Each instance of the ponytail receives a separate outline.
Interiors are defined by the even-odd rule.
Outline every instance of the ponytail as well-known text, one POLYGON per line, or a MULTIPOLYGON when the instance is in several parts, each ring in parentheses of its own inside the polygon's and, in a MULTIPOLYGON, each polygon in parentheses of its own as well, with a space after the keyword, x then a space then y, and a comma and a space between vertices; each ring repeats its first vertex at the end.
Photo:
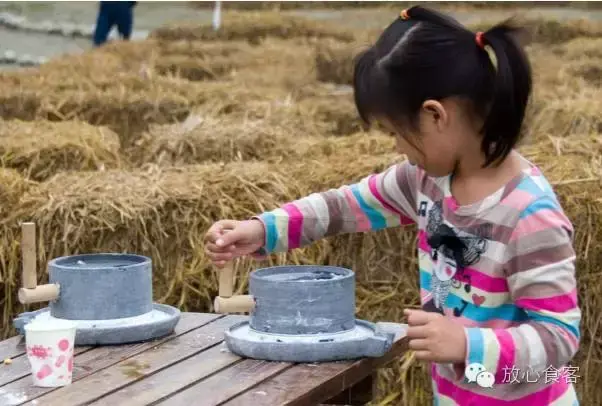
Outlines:
POLYGON ((525 113, 532 87, 531 68, 527 57, 518 40, 518 35, 522 33, 522 29, 512 26, 508 21, 497 25, 481 35, 483 47, 490 46, 493 51, 494 57, 493 63, 496 71, 494 81, 493 92, 488 113, 485 120, 483 130, 482 150, 486 158, 485 166, 501 161, 508 155, 520 139, 525 113))

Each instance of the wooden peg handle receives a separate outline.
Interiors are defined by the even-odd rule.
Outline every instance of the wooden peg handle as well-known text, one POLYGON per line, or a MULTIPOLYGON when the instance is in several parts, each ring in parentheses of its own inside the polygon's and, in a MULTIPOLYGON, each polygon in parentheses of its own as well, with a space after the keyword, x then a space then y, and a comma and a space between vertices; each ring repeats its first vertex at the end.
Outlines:
POLYGON ((219 273, 219 296, 227 298, 231 297, 233 294, 233 267, 232 263, 227 263, 224 268, 218 269, 219 273))
POLYGON ((28 289, 34 289, 37 285, 37 280, 36 263, 37 259, 36 246, 36 234, 35 223, 31 222, 21 223, 22 235, 22 241, 21 245, 22 257, 22 287, 28 289))

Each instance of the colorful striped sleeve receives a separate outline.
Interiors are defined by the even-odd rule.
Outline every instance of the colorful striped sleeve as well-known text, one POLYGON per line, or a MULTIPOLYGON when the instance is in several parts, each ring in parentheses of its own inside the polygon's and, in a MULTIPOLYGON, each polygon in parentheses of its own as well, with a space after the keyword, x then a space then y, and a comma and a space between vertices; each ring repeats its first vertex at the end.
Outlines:
POLYGON ((509 382, 508 377, 512 370, 519 371, 519 377, 523 381, 545 373, 549 367, 558 370, 569 363, 578 349, 580 337, 580 325, 581 313, 579 309, 575 273, 575 253, 573 247, 573 228, 553 194, 536 198, 523 211, 508 241, 505 269, 513 302, 526 316, 525 322, 508 329, 467 328, 467 365, 477 362, 483 364, 486 370, 496 374, 496 382, 509 382))
POLYGON ((265 243, 261 250, 261 255, 277 252, 283 252, 304 246, 325 237, 346 233, 381 230, 385 228, 409 224, 417 220, 415 199, 417 180, 417 168, 405 162, 391 167, 382 173, 370 175, 357 183, 319 193, 315 193, 301 199, 285 204, 278 208, 255 217, 263 223, 265 230, 265 243))

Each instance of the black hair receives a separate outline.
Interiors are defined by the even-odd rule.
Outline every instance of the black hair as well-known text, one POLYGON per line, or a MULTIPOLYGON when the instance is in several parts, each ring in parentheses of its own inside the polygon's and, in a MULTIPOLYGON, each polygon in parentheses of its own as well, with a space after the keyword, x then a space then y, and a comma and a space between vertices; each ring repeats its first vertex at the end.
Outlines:
POLYGON ((417 117, 423 102, 429 99, 440 100, 454 96, 470 100, 475 113, 483 120, 481 148, 485 156, 485 166, 499 163, 506 157, 520 140, 522 125, 532 86, 531 68, 527 57, 518 39, 523 30, 508 20, 496 25, 481 35, 482 44, 490 46, 496 58, 491 59, 484 47, 478 44, 476 35, 452 18, 424 7, 416 6, 405 11, 406 19, 401 16, 388 26, 374 45, 359 55, 355 63, 353 83, 355 103, 361 118, 367 124, 376 118, 385 117, 398 127, 415 128, 417 117))

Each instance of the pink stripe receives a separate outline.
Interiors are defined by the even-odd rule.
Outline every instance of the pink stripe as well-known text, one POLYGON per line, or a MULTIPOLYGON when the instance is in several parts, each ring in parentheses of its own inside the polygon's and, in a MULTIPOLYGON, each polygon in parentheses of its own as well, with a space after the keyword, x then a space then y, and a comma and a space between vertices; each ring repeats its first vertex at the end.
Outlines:
POLYGON ((449 197, 444 198, 444 203, 452 212, 457 210, 459 206, 456 200, 453 196, 449 196, 449 197))
MULTIPOLYGON (((480 322, 467 318, 463 316, 459 317, 453 317, 453 320, 465 327, 475 327, 497 329, 502 329, 516 327, 524 323, 523 322, 517 321, 510 321, 502 319, 492 319, 480 322)), ((444 309, 445 314, 451 318, 453 315, 453 309, 444 309)))
POLYGON ((523 298, 519 299, 515 302, 516 306, 530 310, 534 310, 537 311, 542 309, 558 313, 569 311, 577 307, 577 292, 575 288, 569 293, 561 295, 543 298, 523 298))
POLYGON ((514 208, 518 210, 524 210, 525 206, 533 200, 533 195, 524 190, 518 189, 514 189, 506 198, 502 200, 504 206, 508 206, 514 208))
POLYGON ((457 386, 453 383, 438 374, 433 363, 432 371, 432 375, 437 387, 437 392, 450 398, 462 405, 469 405, 506 406, 512 405, 523 406, 548 405, 558 399, 570 389, 570 385, 566 379, 559 379, 557 383, 552 384, 535 393, 527 395, 522 398, 514 400, 502 400, 474 393, 457 386))
POLYGON ((288 226, 288 250, 300 247, 301 243, 301 238, 303 222, 303 214, 293 203, 288 203, 284 205, 283 204, 282 209, 286 211, 289 217, 288 226))
POLYGON ((512 368, 515 364, 515 344, 511 333, 506 329, 496 329, 494 332, 498 341, 500 350, 499 358, 497 368, 495 375, 495 382, 504 382, 505 368, 512 368))
POLYGON ((418 248, 428 254, 430 254, 432 250, 427 241, 428 236, 425 230, 420 229, 417 236, 418 242, 418 248))
POLYGON ((568 341, 571 347, 577 349, 579 346, 579 341, 576 336, 575 336, 565 329, 556 329, 564 338, 567 342, 568 341))
POLYGON ((398 214, 400 218, 400 225, 406 225, 412 224, 415 222, 408 217, 402 212, 387 203, 380 193, 377 186, 376 181, 377 177, 374 175, 370 177, 368 182, 370 191, 373 195, 384 207, 393 212, 398 214))
POLYGON ((351 208, 353 212, 355 219, 357 222, 356 232, 360 232, 369 231, 371 228, 371 224, 367 216, 362 210, 356 200, 350 188, 345 188, 344 190, 347 201, 351 208))
POLYGON ((566 220, 558 211, 549 209, 542 209, 531 215, 520 220, 511 236, 510 241, 514 241, 529 234, 553 228, 571 228, 571 225, 566 220), (541 220, 545 217, 545 221, 541 220))
POLYGON ((493 277, 481 272, 476 269, 472 268, 465 268, 465 274, 470 275, 470 281, 471 285, 486 292, 493 293, 505 293, 509 291, 509 287, 506 278, 493 277))

